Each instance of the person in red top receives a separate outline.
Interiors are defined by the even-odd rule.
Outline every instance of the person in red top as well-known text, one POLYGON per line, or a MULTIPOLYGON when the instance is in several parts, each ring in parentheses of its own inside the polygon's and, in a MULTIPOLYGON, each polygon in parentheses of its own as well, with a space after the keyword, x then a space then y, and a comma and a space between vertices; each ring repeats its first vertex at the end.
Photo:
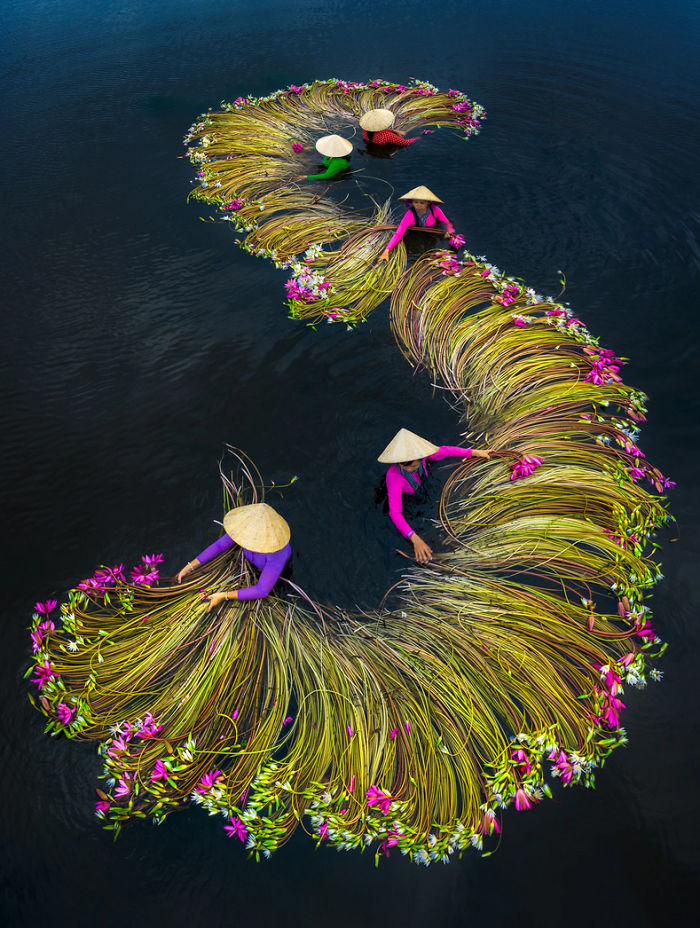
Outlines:
POLYGON ((367 143, 378 146, 392 145, 402 147, 406 147, 416 142, 417 138, 405 139, 403 134, 392 129, 395 117, 391 111, 386 109, 374 109, 364 114, 360 119, 360 125, 363 130, 363 140, 367 143))

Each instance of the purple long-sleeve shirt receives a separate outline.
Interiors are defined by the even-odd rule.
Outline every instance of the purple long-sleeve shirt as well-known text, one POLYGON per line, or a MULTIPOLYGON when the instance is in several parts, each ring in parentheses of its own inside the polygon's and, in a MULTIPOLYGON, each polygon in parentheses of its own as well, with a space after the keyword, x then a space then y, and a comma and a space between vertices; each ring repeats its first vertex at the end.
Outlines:
MULTIPOLYGON (((387 252, 392 250, 403 237, 406 231, 411 227, 415 227, 415 216, 412 210, 408 209, 405 214, 391 239, 386 247, 387 252)), ((453 233, 455 228, 444 213, 434 202, 427 210, 424 226, 430 228, 435 227, 439 221, 446 224, 448 232, 453 233)))
MULTIPOLYGON (((397 464, 392 464, 389 468, 386 475, 386 482, 390 517, 394 525, 405 538, 409 538, 415 533, 403 515, 403 505, 402 498, 403 494, 414 495, 416 491, 397 464)), ((437 452, 423 459, 423 461, 437 461, 449 457, 456 457, 469 458, 472 454, 472 449, 452 446, 440 446, 437 452)), ((417 471, 411 475, 418 483, 422 483, 419 473, 417 471)))
MULTIPOLYGON (((291 555, 291 547, 289 543, 280 550, 266 554, 243 549, 243 554, 253 565, 261 571, 258 581, 255 585, 238 589, 237 595, 239 600, 248 600, 261 599, 267 597, 274 586, 291 555)), ((228 535, 224 535, 202 551, 196 558, 201 564, 205 564, 221 554, 235 546, 235 542, 228 535)))

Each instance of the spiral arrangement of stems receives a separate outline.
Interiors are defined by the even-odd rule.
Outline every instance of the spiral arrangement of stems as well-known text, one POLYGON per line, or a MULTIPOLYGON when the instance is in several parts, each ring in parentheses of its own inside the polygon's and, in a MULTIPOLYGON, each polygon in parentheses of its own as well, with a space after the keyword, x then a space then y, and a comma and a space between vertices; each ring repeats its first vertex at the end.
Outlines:
MULTIPOLYGON (((369 221, 281 181, 292 170, 289 140, 304 131, 319 133, 329 115, 357 114, 390 98, 404 125, 450 122, 446 108, 456 94, 438 95, 427 85, 354 85, 332 80, 281 92, 263 100, 242 100, 207 118, 190 133, 202 140, 206 180, 196 194, 215 203, 236 195, 235 223, 249 232, 244 246, 292 268, 288 297, 293 316, 358 322, 391 291, 391 323, 398 345, 413 368, 423 365, 446 392, 462 420, 464 441, 495 449, 491 460, 467 459, 452 472, 440 499, 443 545, 429 566, 412 565, 393 592, 396 606, 358 615, 316 603, 286 580, 263 601, 226 601, 210 613, 206 592, 248 584, 249 568, 237 547, 179 583, 159 579, 160 555, 145 555, 128 576, 122 565, 100 568, 58 603, 37 603, 32 623, 34 704, 47 718, 47 731, 99 742, 105 769, 95 811, 115 833, 130 819, 150 817, 157 822, 191 802, 225 818, 224 830, 259 858, 277 849, 300 825, 320 843, 388 855, 394 848, 419 863, 444 862, 471 846, 491 854, 509 805, 522 812, 552 793, 552 783, 593 785, 596 771, 626 736, 620 725, 624 685, 640 687, 661 674, 649 664, 664 651, 644 596, 661 575, 654 559, 657 531, 669 520, 663 491, 671 485, 636 445, 646 397, 621 381, 622 360, 602 347, 568 308, 523 286, 481 259, 439 251, 425 255, 407 270, 403 245, 379 271, 375 262, 387 239, 388 205, 379 206, 369 221)), ((262 479, 248 459, 235 451, 236 473, 222 476, 225 510, 261 498, 262 479)))
MULTIPOLYGON (((117 832, 128 819, 149 816, 157 821, 191 801, 226 819, 225 830, 259 857, 275 851, 300 825, 317 839, 347 850, 372 846, 377 857, 395 848, 420 863, 444 860, 472 845, 488 854, 509 804, 523 811, 551 793, 552 782, 593 784, 595 771, 626 737, 619 720, 623 684, 641 686, 660 675, 647 664, 663 651, 643 595, 659 577, 653 535, 668 520, 663 497, 653 495, 638 482, 646 477, 658 492, 670 484, 634 445, 636 425, 644 418, 643 396, 622 383, 612 358, 565 308, 526 290, 470 256, 461 263, 445 252, 426 256, 400 278, 392 296, 391 315, 396 338, 413 366, 423 364, 446 386, 471 427, 464 440, 479 439, 497 450, 493 461, 466 460, 447 481, 439 504, 445 544, 430 566, 409 568, 396 590, 397 607, 359 616, 310 602, 296 587, 258 602, 226 602, 216 612, 206 612, 205 592, 247 582, 247 568, 239 550, 217 559, 181 585, 147 586, 115 578, 116 567, 99 574, 101 587, 84 583, 63 602, 59 628, 46 618, 54 604, 39 604, 32 628, 40 708, 51 731, 100 741, 106 769, 96 811, 117 832), (522 479, 514 480, 514 467, 538 454, 542 461, 522 479)), ((224 478, 225 509, 258 499, 259 478, 243 460, 242 478, 224 478)))
POLYGON ((288 306, 291 316, 309 322, 341 322, 354 327, 388 296, 406 263, 403 243, 393 250, 389 263, 376 264, 395 227, 388 202, 369 216, 350 212, 332 194, 335 185, 297 179, 311 171, 312 164, 305 152, 312 151, 317 138, 336 129, 346 136, 357 133, 359 115, 376 107, 390 108, 396 115, 396 126, 407 131, 445 125, 468 136, 478 133, 484 110, 459 91, 440 92, 427 82, 413 81, 407 86, 379 80, 362 83, 333 79, 279 90, 263 98, 242 98, 202 115, 185 136, 188 157, 198 166, 198 182, 189 195, 219 208, 222 217, 241 234, 240 245, 250 253, 273 260, 278 267, 292 268, 292 280, 288 286, 288 306))

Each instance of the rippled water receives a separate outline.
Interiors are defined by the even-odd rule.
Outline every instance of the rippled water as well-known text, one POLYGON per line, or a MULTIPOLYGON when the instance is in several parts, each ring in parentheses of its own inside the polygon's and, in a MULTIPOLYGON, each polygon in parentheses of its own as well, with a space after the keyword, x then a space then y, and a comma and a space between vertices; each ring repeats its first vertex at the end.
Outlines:
POLYGON ((97 4, 24 0, 0 3, 4 27, 2 65, 5 94, 3 407, 4 479, 0 488, 5 525, 1 768, 5 777, 3 923, 20 927, 50 915, 58 925, 325 924, 341 926, 503 924, 517 916, 578 926, 606 917, 622 925, 661 925, 684 915, 698 877, 697 720, 698 495, 694 455, 699 445, 697 302, 698 6, 621 2, 444 3, 322 2, 237 4, 218 0, 97 4), (100 563, 164 549, 172 568, 210 539, 220 505, 217 465, 224 441, 239 445, 278 483, 300 476, 283 500, 295 534, 295 580, 317 598, 372 608, 401 568, 394 537, 372 494, 380 474, 375 455, 401 422, 446 443, 458 439, 456 417, 423 376, 412 377, 388 331, 385 309, 354 333, 330 326, 314 331, 284 317, 281 273, 237 250, 227 227, 198 222, 202 209, 185 201, 193 170, 181 157, 181 137, 196 114, 224 99, 332 75, 348 79, 421 77, 464 90, 489 110, 484 132, 468 144, 439 132, 388 161, 356 158, 362 190, 400 192, 423 181, 436 188, 472 249, 546 293, 557 293, 559 268, 568 276, 568 299, 603 344, 630 358, 625 379, 649 393, 651 413, 641 444, 653 460, 680 483, 673 502, 681 537, 664 552, 665 581, 654 598, 658 624, 669 644, 663 685, 628 698, 629 748, 610 759, 593 794, 575 791, 526 815, 509 814, 499 854, 419 873, 399 858, 374 871, 371 860, 315 850, 302 835, 265 865, 253 864, 199 811, 173 817, 162 827, 133 826, 115 843, 96 826, 91 803, 98 764, 93 747, 48 739, 25 697, 26 626, 34 600, 59 592, 100 563))

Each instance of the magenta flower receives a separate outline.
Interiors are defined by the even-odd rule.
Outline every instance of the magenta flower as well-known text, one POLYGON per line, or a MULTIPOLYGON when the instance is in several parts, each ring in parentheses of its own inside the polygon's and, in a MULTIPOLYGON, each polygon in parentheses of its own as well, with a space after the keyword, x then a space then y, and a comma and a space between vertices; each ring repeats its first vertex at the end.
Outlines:
POLYGON ((522 773, 526 776, 530 773, 531 767, 530 761, 525 752, 521 748, 511 752, 511 758, 517 763, 520 768, 522 773))
POLYGON ((162 729, 162 725, 156 725, 154 718, 151 713, 147 713, 144 718, 142 726, 135 732, 135 736, 144 739, 150 739, 156 737, 162 729))
POLYGON ((454 234, 449 238, 450 245, 454 248, 458 248, 462 247, 465 243, 465 239, 463 235, 458 234, 454 234))
POLYGON ((299 86, 291 84, 289 87, 290 91, 296 94, 301 94, 304 90, 305 88, 303 86, 299 86))
POLYGON ((515 802, 516 810, 520 811, 530 809, 532 805, 532 802, 523 788, 519 788, 516 792, 515 802))
POLYGON ((410 733, 410 725, 409 721, 405 721, 405 726, 407 734, 408 733, 410 733))
POLYGON ((223 779, 223 773, 218 770, 212 770, 202 776, 195 791, 198 793, 203 794, 216 787, 219 780, 223 779))
POLYGON ((107 752, 108 756, 116 759, 122 753, 128 751, 128 745, 122 736, 117 738, 113 738, 107 752))
POLYGON ((532 474, 543 462, 541 458, 531 455, 525 455, 511 467, 511 480, 522 479, 532 474))
POLYGON ((393 740, 397 736, 399 729, 395 728, 393 728, 390 734, 390 740, 393 740))
POLYGON ((132 567, 130 578, 133 584, 150 586, 159 579, 159 570, 147 564, 143 563, 132 567))
POLYGON ((55 609, 57 605, 57 601, 52 600, 48 600, 42 603, 35 603, 35 611, 41 614, 48 615, 55 609))
POLYGON ((328 825, 325 821, 321 823, 319 830, 319 836, 322 841, 326 841, 328 837, 328 825))
POLYGON ((488 809, 484 814, 480 826, 480 830, 485 834, 492 835, 495 830, 497 834, 501 834, 501 829, 494 812, 488 809))
POLYGON ((160 554, 142 555, 142 561, 143 563, 150 566, 154 566, 164 561, 164 556, 161 552, 160 554))
POLYGON ((355 775, 353 774, 351 778, 351 780, 350 784, 348 788, 348 793, 351 794, 354 792, 355 784, 355 775))
POLYGON ((398 840, 401 835, 395 830, 389 831, 386 839, 380 844, 380 848, 384 853, 384 857, 390 857, 389 849, 394 846, 398 845, 398 840))
POLYGON ((245 842, 248 832, 242 820, 234 816, 230 816, 231 825, 225 825, 224 830, 228 838, 238 837, 241 842, 245 842))
POLYGON ((169 771, 161 759, 158 759, 155 764, 150 779, 154 782, 161 780, 167 781, 169 776, 169 771))
POLYGON ((289 724, 293 721, 293 717, 289 716, 288 716, 282 721, 282 725, 285 726, 289 724))
POLYGON ((237 198, 234 198, 222 207, 223 210, 232 211, 236 211, 240 209, 243 205, 243 201, 237 198))
POLYGON ((32 644, 32 649, 33 653, 38 652, 41 648, 43 641, 43 636, 39 628, 33 628, 30 633, 32 644))
POLYGON ((347 728, 347 732, 349 737, 352 738, 354 733, 352 727, 348 725, 347 728))
POLYGON ((67 726, 73 718, 75 711, 75 709, 68 708, 70 707, 61 701, 57 707, 57 718, 62 724, 67 726))
POLYGON ((111 804, 108 800, 101 799, 95 802, 95 806, 96 812, 100 817, 104 817, 104 815, 109 809, 111 804))
POLYGON ((52 669, 48 660, 42 662, 37 664, 34 670, 35 676, 30 679, 38 685, 39 690, 41 690, 45 684, 49 682, 52 677, 58 677, 58 673, 52 669))
POLYGON ((125 773, 123 777, 119 779, 114 792, 115 797, 119 798, 123 798, 127 796, 131 793, 131 787, 129 774, 125 773))
POLYGON ((232 720, 234 721, 238 718, 239 712, 239 711, 237 708, 232 714, 232 720))
POLYGON ((292 149, 295 153, 299 153, 303 150, 303 146, 302 144, 298 142, 294 142, 293 144, 292 142, 292 149))
POLYGON ((389 814, 392 797, 375 785, 371 785, 369 789, 366 793, 368 807, 377 807, 385 815, 389 814))
POLYGON ((527 319, 521 315, 514 315, 512 318, 514 326, 522 327, 527 325, 527 319))

